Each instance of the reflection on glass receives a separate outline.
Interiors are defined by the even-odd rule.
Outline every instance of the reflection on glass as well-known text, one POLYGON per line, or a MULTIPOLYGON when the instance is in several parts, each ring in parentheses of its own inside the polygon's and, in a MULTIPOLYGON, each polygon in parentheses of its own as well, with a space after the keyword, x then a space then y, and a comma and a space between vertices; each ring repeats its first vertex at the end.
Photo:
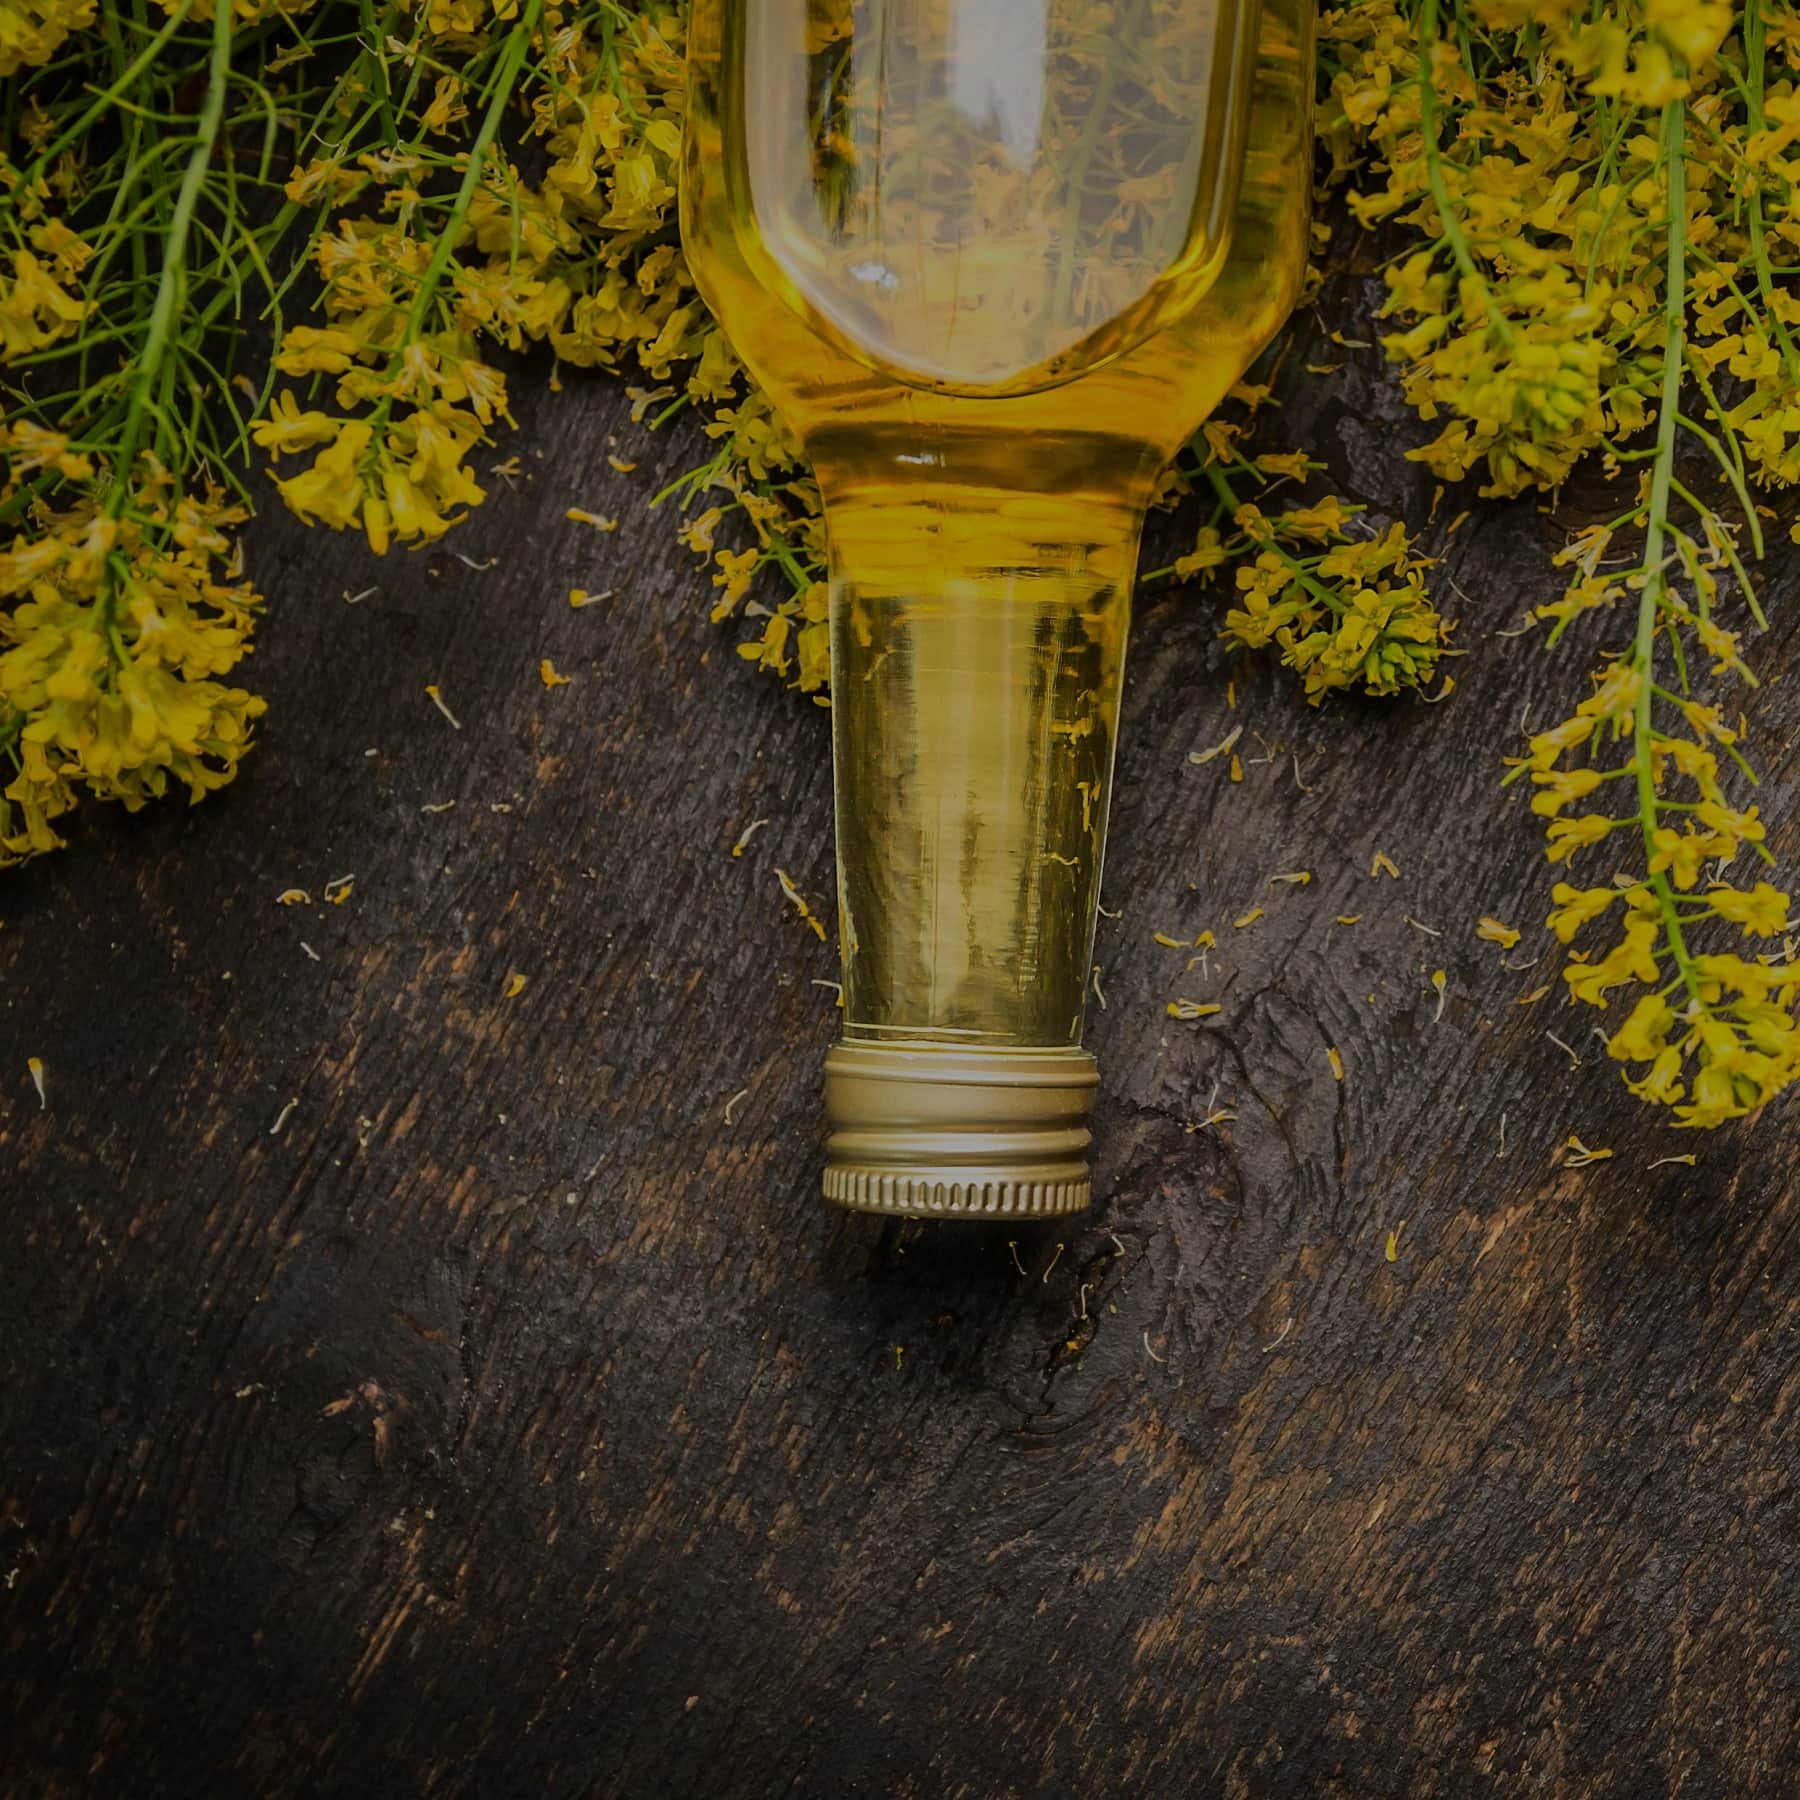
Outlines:
POLYGON ((969 390, 1059 376, 1144 336, 1227 249, 1244 118, 1230 91, 1244 86, 1248 9, 1226 0, 1124 0, 1118 9, 1084 0, 867 0, 856 6, 768 0, 745 17, 742 180, 764 254, 802 304, 849 345, 902 377, 969 390))

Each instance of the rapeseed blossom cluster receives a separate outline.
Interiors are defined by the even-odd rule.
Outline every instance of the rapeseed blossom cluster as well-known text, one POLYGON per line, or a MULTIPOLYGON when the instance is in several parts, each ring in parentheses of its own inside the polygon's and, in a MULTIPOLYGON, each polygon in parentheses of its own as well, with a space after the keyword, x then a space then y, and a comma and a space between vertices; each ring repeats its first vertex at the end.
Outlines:
POLYGON ((740 654, 808 692, 824 687, 829 665, 819 497, 797 441, 767 398, 750 384, 693 286, 675 236, 685 79, 683 8, 669 3, 588 6, 574 14, 434 1, 410 8, 422 41, 453 66, 473 52, 499 65, 486 84, 453 73, 439 78, 399 141, 352 153, 332 131, 285 183, 290 201, 324 203, 331 219, 313 249, 320 282, 319 323, 290 327, 275 360, 279 371, 310 383, 281 389, 252 435, 277 460, 278 492, 301 518, 363 531, 373 549, 433 541, 485 497, 475 454, 507 420, 505 380, 492 357, 540 344, 562 364, 624 374, 636 422, 657 421, 688 405, 704 409, 717 453, 679 486, 701 509, 681 534, 714 567, 715 619, 741 612, 759 623, 740 654), (473 153, 447 147, 475 113, 502 120, 515 105, 544 169, 531 181, 496 133, 478 134, 473 153), (744 604, 756 572, 767 564, 785 577, 779 598, 744 604), (460 170, 459 185, 445 198, 442 178, 460 170))
MULTIPOLYGON (((236 568, 232 533, 247 513, 215 491, 198 498, 180 495, 167 471, 151 470, 115 515, 87 501, 58 512, 41 511, 0 557, 0 704, 0 740, 10 747, 13 767, 0 793, 0 863, 20 860, 58 845, 57 823, 82 793, 122 802, 131 811, 174 788, 195 801, 231 779, 265 704, 260 697, 220 680, 243 658, 260 598, 236 568)), ((77 480, 87 471, 65 442, 17 424, 0 435, 0 455, 6 458, 5 492, 34 469, 57 465, 77 480)))
POLYGON ((1418 412, 1440 430, 1412 454, 1446 482, 1475 477, 1490 496, 1555 490, 1587 456, 1633 478, 1635 498, 1616 519, 1579 530, 1559 557, 1566 585, 1536 609, 1554 642, 1579 621, 1626 615, 1630 628, 1569 718, 1534 733, 1511 775, 1529 784, 1556 879, 1547 924, 1568 950, 1566 994, 1607 1015, 1606 1041, 1633 1091, 1686 1126, 1711 1126, 1756 1110, 1800 1077, 1799 974, 1786 940, 1789 895, 1754 871, 1770 858, 1758 809, 1740 796, 1755 780, 1714 689, 1750 675, 1728 607, 1761 619, 1744 552, 1759 550, 1767 495, 1800 479, 1800 305, 1787 276, 1799 257, 1799 17, 1790 6, 1635 0, 1599 11, 1567 0, 1371 0, 1326 15, 1330 92, 1321 134, 1358 188, 1348 202, 1362 220, 1413 234, 1387 268, 1388 351, 1418 412), (1713 464, 1703 484, 1690 473, 1695 455, 1713 464))
MULTIPOLYGON (((1417 553, 1403 525, 1396 521, 1384 530, 1362 529, 1361 510, 1331 496, 1268 513, 1256 502, 1240 503, 1220 461, 1209 461, 1204 470, 1221 499, 1212 522, 1202 526, 1195 550, 1175 563, 1172 572, 1184 576, 1231 564, 1237 599, 1225 614, 1223 635, 1230 644, 1251 651, 1272 647, 1300 675, 1306 696, 1315 706, 1333 691, 1356 690, 1383 697, 1432 683, 1450 630, 1431 602, 1423 577, 1430 561, 1417 553)), ((1233 465, 1268 481, 1275 475, 1266 458, 1233 465)))
POLYGON ((218 201, 230 175, 214 173, 214 151, 236 115, 229 54, 236 17, 173 21, 164 39, 176 69, 162 68, 118 31, 101 31, 92 5, 0 5, 0 78, 18 78, 11 100, 21 129, 0 159, 0 675, 0 866, 56 848, 65 818, 83 795, 116 801, 133 810, 170 791, 196 800, 232 779, 265 703, 225 679, 246 653, 260 598, 241 570, 234 532, 249 513, 211 467, 212 426, 199 417, 202 366, 214 377, 230 365, 201 362, 207 325, 241 288, 232 285, 186 317, 181 298, 193 264, 214 275, 242 251, 242 227, 218 201), (160 159, 88 135, 105 81, 110 99, 148 112, 166 107, 185 70, 181 50, 204 56, 205 78, 178 156, 160 159))
POLYGON ((1195 492, 1211 495, 1212 505, 1200 524, 1194 550, 1143 579, 1229 571, 1236 598, 1225 614, 1221 635, 1229 645, 1252 651, 1270 648, 1300 676, 1307 699, 1316 706, 1331 692, 1353 690, 1384 697, 1432 684, 1452 630, 1433 604, 1425 578, 1430 565, 1399 520, 1378 529, 1364 517, 1364 509, 1329 493, 1272 509, 1275 495, 1314 478, 1323 467, 1299 452, 1255 452, 1250 446, 1258 413, 1272 392, 1267 385, 1246 381, 1233 385, 1226 408, 1207 421, 1168 474, 1163 499, 1178 501, 1195 492))
MULTIPOLYGON (((491 357, 540 343, 573 367, 639 370, 655 384, 684 364, 686 397, 709 401, 732 393, 736 365, 693 291, 672 238, 684 73, 681 13, 674 5, 586 7, 573 20, 539 0, 498 9, 464 0, 413 0, 414 54, 446 69, 388 139, 355 151, 329 122, 285 184, 291 202, 323 202, 330 220, 312 249, 320 286, 319 323, 289 327, 275 358, 278 371, 310 382, 281 389, 253 436, 279 460, 307 456, 306 467, 278 479, 282 500, 301 517, 337 528, 361 528, 373 549, 434 540, 485 497, 473 456, 507 417, 506 381, 491 357), (545 171, 535 183, 512 160, 500 129, 518 113, 541 148, 545 171)), ((343 98, 343 120, 356 118, 360 95, 343 98)))

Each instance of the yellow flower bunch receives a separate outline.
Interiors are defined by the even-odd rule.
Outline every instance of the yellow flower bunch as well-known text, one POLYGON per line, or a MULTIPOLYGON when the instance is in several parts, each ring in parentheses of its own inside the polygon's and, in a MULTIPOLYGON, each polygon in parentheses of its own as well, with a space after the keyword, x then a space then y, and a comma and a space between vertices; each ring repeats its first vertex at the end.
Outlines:
POLYGON ((1307 698, 1316 705, 1328 693, 1349 687, 1384 696, 1431 682, 1443 647, 1445 627, 1423 586, 1422 573, 1429 563, 1413 554, 1404 527, 1397 523, 1376 537, 1352 537, 1338 525, 1321 522, 1315 506, 1265 518, 1254 506, 1239 508, 1233 523, 1258 550, 1235 571, 1239 602, 1225 616, 1225 637, 1245 649, 1277 645, 1283 661, 1301 674, 1307 698), (1304 555, 1298 545, 1328 546, 1304 555))
MULTIPOLYGON (((115 516, 89 501, 58 513, 42 509, 0 554, 0 600, 15 602, 0 618, 0 740, 12 753, 14 772, 0 792, 0 864, 57 847, 56 823, 84 792, 136 808, 176 786, 195 800, 231 779, 265 705, 261 698, 219 681, 244 656, 259 596, 234 570, 235 550, 228 534, 247 514, 215 491, 198 499, 180 496, 168 472, 152 468, 115 516)), ((92 472, 64 443, 15 424, 0 439, 6 463, 5 494, 34 470, 54 465, 76 480, 92 472)))
POLYGON ((229 388, 230 352, 223 359, 206 347, 212 324, 242 296, 246 270, 267 266, 238 196, 256 184, 254 168, 227 168, 216 158, 220 138, 240 120, 262 114, 268 94, 261 81, 236 75, 231 57, 238 15, 179 11, 160 27, 140 15, 88 33, 94 9, 85 5, 0 5, 0 78, 13 77, 8 113, 21 123, 0 167, 0 865, 60 843, 60 827, 80 796, 105 798, 132 809, 173 790, 195 799, 231 780, 262 711, 262 699, 221 679, 247 652, 259 598, 242 575, 232 534, 248 510, 226 487, 234 477, 224 455, 237 392, 229 388), (184 131, 167 156, 100 131, 109 107, 127 107, 134 117, 180 116, 184 131), (209 410, 201 397, 218 381, 233 397, 209 410))
POLYGON ((339 127, 357 117, 360 98, 352 93, 318 135, 332 144, 303 161, 287 179, 287 197, 342 209, 316 242, 322 325, 290 327, 274 360, 283 374, 336 378, 331 412, 285 389, 254 428, 255 441, 278 457, 313 453, 308 467, 277 482, 282 498, 299 516, 337 528, 360 527, 379 554, 393 542, 430 542, 484 496, 469 455, 506 414, 505 382, 486 351, 546 343, 563 363, 617 369, 628 355, 655 382, 690 363, 689 396, 710 401, 733 392, 736 365, 694 294, 672 241, 684 69, 680 11, 672 5, 586 7, 573 17, 554 7, 431 0, 413 4, 409 62, 431 44, 461 59, 385 143, 352 155, 339 127), (541 182, 529 183, 497 144, 501 123, 520 105, 549 157, 541 182), (481 121, 467 150, 448 151, 434 141, 475 116, 481 121))
MULTIPOLYGON (((1403 363, 1405 394, 1427 420, 1447 419, 1438 436, 1411 454, 1450 482, 1480 466, 1489 496, 1560 484, 1579 460, 1614 432, 1634 430, 1646 417, 1635 329, 1655 308, 1653 286, 1587 280, 1589 249, 1641 240, 1653 196, 1638 179, 1628 147, 1612 146, 1603 181, 1586 174, 1601 152, 1599 115, 1566 68, 1569 9, 1535 9, 1531 29, 1565 52, 1526 56, 1485 34, 1466 52, 1438 35, 1437 6, 1414 0, 1377 0, 1328 12, 1323 29, 1333 59, 1328 130, 1340 160, 1374 171, 1348 202, 1364 225, 1397 219, 1426 240, 1387 269, 1387 314, 1407 325, 1387 338, 1388 353, 1403 363)), ((1507 8, 1476 3, 1458 23, 1501 33, 1507 8)))
POLYGON ((1145 573, 1145 582, 1230 568, 1237 599, 1225 614, 1222 636, 1247 651, 1274 647, 1283 662, 1300 674, 1305 695, 1316 706, 1331 692, 1353 689, 1381 697, 1431 684, 1451 631, 1431 601, 1424 578, 1431 561, 1418 554, 1402 522, 1378 530, 1363 519, 1363 509, 1330 494, 1271 512, 1264 504, 1279 484, 1307 479, 1321 467, 1298 453, 1249 454, 1244 446, 1269 388, 1242 382, 1230 396, 1243 409, 1235 416, 1214 416, 1170 472, 1165 499, 1176 500, 1194 490, 1211 493, 1214 505, 1199 527, 1194 550, 1166 568, 1145 573), (1246 484, 1262 497, 1256 502, 1241 498, 1246 484))
POLYGON ((470 352, 471 335, 451 330, 427 340, 405 329, 423 265, 415 242, 396 230, 337 233, 323 240, 320 259, 335 266, 324 285, 324 306, 332 327, 291 329, 274 361, 288 375, 335 375, 335 412, 300 406, 292 389, 277 394, 267 415, 252 427, 252 441, 279 457, 315 452, 308 468, 276 481, 282 500, 300 517, 339 529, 360 527, 378 555, 393 542, 432 542, 485 495, 466 459, 507 403, 504 378, 470 352), (395 291, 415 264, 414 282, 395 291), (356 247, 347 259, 340 254, 346 242, 356 247))
POLYGON ((1800 361, 1791 334, 1800 306, 1784 280, 1800 246, 1791 140, 1800 134, 1795 82, 1800 19, 1791 8, 1635 0, 1599 13, 1558 0, 1467 0, 1448 21, 1435 0, 1375 0, 1327 16, 1332 62, 1326 139, 1361 187, 1350 203, 1366 222, 1396 221, 1424 238, 1388 266, 1388 348, 1421 415, 1442 428, 1413 454, 1446 481, 1478 471, 1489 495, 1556 487, 1585 455, 1640 469, 1635 501, 1615 520, 1580 531, 1556 560, 1569 572, 1562 594, 1537 609, 1554 642, 1580 618, 1628 609, 1635 627, 1568 719, 1534 734, 1509 779, 1528 779, 1551 863, 1572 873, 1553 887, 1549 926, 1564 945, 1612 927, 1606 949, 1571 948, 1563 975, 1570 1000, 1624 1017, 1606 1039, 1636 1095, 1669 1109, 1680 1126, 1711 1126, 1754 1110, 1800 1077, 1800 1033, 1791 1016, 1800 976, 1781 944, 1789 896, 1770 882, 1733 876, 1744 858, 1770 860, 1757 808, 1732 799, 1726 783, 1754 779, 1706 682, 1750 674, 1720 609, 1735 598, 1761 623, 1739 539, 1761 548, 1756 490, 1800 478, 1800 361), (1712 460, 1740 513, 1729 520, 1686 485, 1678 454, 1684 443, 1712 460), (1721 937, 1765 946, 1756 956, 1702 946, 1721 937), (1573 868, 1597 863, 1608 880, 1577 887, 1573 868))
MULTIPOLYGON (((335 54, 343 16, 310 0, 172 0, 147 12, 114 9, 91 31, 92 7, 0 3, 0 44, 16 44, 22 20, 70 28, 17 74, 7 104, 19 131, 0 161, 0 391, 5 392, 0 491, 0 781, 5 781, 4 857, 44 850, 79 794, 137 804, 172 787, 198 798, 234 771, 263 702, 219 679, 247 652, 258 600, 239 574, 231 533, 247 515, 242 472, 251 442, 311 460, 284 485, 296 507, 382 537, 429 538, 477 497, 468 450, 506 403, 501 378, 467 350, 468 325, 433 302, 447 282, 448 247, 435 229, 433 174, 466 172, 441 152, 431 167, 391 145, 392 127, 429 68, 427 124, 455 125, 461 77, 419 57, 428 36, 403 44, 396 10, 346 58, 335 54), (265 312, 277 322, 300 256, 311 255, 334 311, 323 328, 287 334, 278 372, 336 377, 332 412, 281 392, 252 433, 248 412, 264 395, 242 366, 255 335, 216 327, 265 312), (384 195, 385 216, 335 230, 325 208, 369 186, 384 195), (306 156, 329 128, 336 157, 306 156)), ((516 76, 526 39, 516 27, 499 38, 488 71, 516 76)))
POLYGON ((1788 927, 1789 896, 1771 883, 1735 884, 1723 876, 1743 853, 1768 859, 1758 808, 1733 806, 1721 785, 1721 757, 1741 765, 1737 731, 1712 708, 1655 686, 1635 656, 1618 660, 1569 720, 1535 735, 1515 771, 1531 778, 1533 812, 1549 820, 1549 858, 1564 865, 1615 841, 1636 843, 1639 869, 1616 872, 1609 883, 1587 888, 1556 882, 1548 925, 1564 945, 1616 910, 1621 936, 1604 955, 1574 950, 1563 972, 1570 998, 1606 1011, 1616 989, 1637 997, 1630 1014, 1608 1037, 1609 1054, 1623 1063, 1645 1065, 1627 1084, 1642 1098, 1672 1107, 1678 1125, 1712 1125, 1753 1110, 1800 1076, 1800 1030, 1791 1015, 1800 966, 1766 952, 1753 963, 1734 953, 1700 953, 1695 934, 1721 924, 1753 943, 1776 946, 1788 927), (1576 811, 1615 791, 1627 793, 1637 809, 1576 811))

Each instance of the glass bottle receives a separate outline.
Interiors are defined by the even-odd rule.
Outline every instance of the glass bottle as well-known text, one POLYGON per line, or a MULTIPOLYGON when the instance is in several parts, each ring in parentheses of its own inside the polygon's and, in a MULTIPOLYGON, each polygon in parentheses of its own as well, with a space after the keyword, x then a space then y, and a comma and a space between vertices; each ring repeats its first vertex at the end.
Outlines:
POLYGON ((1095 1059, 1081 1048, 1133 576, 1143 518, 1161 469, 1286 318, 1305 272, 1310 172, 1313 0, 693 0, 681 214, 684 249, 698 285, 743 360, 805 443, 823 498, 828 545, 843 1034, 826 1059, 827 1197, 854 1208, 916 1216, 1049 1216, 1086 1205, 1095 1059))

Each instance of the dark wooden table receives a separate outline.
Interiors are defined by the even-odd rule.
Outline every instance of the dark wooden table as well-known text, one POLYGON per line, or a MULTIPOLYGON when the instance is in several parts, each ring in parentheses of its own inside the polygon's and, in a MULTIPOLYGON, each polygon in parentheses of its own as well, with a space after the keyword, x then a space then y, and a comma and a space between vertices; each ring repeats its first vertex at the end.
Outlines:
MULTIPOLYGON (((1465 652, 1447 703, 1304 707, 1285 673, 1247 665, 1228 714, 1216 592, 1149 595, 1137 620, 1091 1031, 1103 1070, 1095 1210, 1049 1229, 884 1227, 819 1201, 818 1084, 836 961, 781 897, 777 867, 830 916, 827 714, 740 666, 693 562, 641 500, 696 455, 692 429, 642 443, 610 385, 520 379, 522 480, 436 550, 387 558, 268 513, 248 545, 271 606, 253 671, 273 707, 237 788, 201 808, 83 821, 75 848, 0 883, 0 1125, 6 1194, 0 1292, 0 1779, 17 1795, 1086 1794, 1793 1793, 1800 1699, 1800 1346, 1793 1103, 1698 1141, 1671 1133, 1624 1095, 1583 1012, 1514 1003, 1557 967, 1541 919, 1549 879, 1521 798, 1497 791, 1499 754, 1582 692, 1584 659, 1501 634, 1554 588, 1546 557, 1582 508, 1490 507, 1428 529, 1465 652), (1223 1015, 1201 1027, 1166 1017, 1184 960, 1151 937, 1207 927, 1223 1015), (1242 722, 1245 781, 1186 758, 1242 722), (1510 957, 1473 935, 1484 912, 1529 928, 1510 957), (571 503, 625 515, 613 538, 563 519, 571 503), (1611 1160, 1561 1167, 1572 1131, 1611 1160), (620 598, 571 612, 571 584, 620 598), (543 655, 575 680, 546 692, 543 655)), ((1421 433, 1366 350, 1329 385, 1294 386, 1268 437, 1311 447, 1378 514, 1427 518, 1431 482, 1401 454, 1421 433)), ((1777 850, 1796 859, 1796 553, 1771 564, 1752 733, 1777 850)))

